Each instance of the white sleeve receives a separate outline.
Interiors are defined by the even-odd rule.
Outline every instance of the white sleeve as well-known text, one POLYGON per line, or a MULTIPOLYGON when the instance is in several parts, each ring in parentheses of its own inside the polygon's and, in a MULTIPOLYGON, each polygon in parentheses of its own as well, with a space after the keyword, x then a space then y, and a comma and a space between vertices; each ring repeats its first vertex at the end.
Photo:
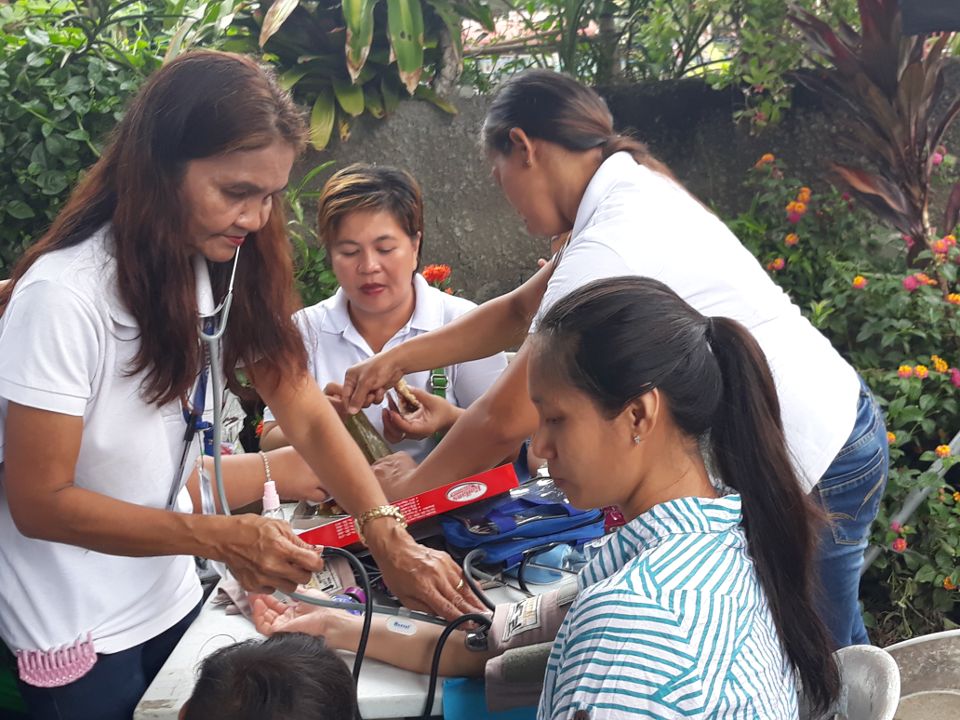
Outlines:
POLYGON ((453 370, 454 395, 459 407, 466 408, 486 392, 489 387, 493 384, 505 368, 507 363, 506 355, 501 352, 489 357, 457 365, 453 370))
POLYGON ((90 304, 68 288, 50 281, 38 281, 16 291, 3 316, 3 328, 0 334, 0 396, 10 401, 34 408, 76 416, 82 416, 93 393, 93 385, 98 369, 104 329, 102 321, 90 304))
POLYGON ((625 275, 633 275, 638 274, 628 266, 621 255, 607 243, 599 239, 600 226, 595 230, 588 231, 590 236, 581 236, 576 243, 565 250, 556 269, 550 279, 538 310, 530 327, 530 332, 534 332, 542 318, 557 301, 594 280, 625 275))

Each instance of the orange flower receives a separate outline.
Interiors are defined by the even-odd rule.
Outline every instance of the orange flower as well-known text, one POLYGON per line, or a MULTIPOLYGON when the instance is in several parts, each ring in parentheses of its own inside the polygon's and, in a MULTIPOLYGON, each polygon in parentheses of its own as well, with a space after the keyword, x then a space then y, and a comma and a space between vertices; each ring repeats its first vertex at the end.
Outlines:
POLYGON ((901 378, 909 378, 913 376, 913 368, 908 365, 901 365, 898 369, 898 376, 901 378))
POLYGON ((774 272, 782 270, 785 266, 785 261, 782 257, 778 257, 766 265, 767 269, 774 272))
POLYGON ((887 438, 888 444, 893 445, 896 441, 896 436, 894 432, 888 430, 887 434, 887 438))
POLYGON ((775 156, 770 153, 764 153, 760 158, 755 164, 755 169, 761 169, 765 166, 775 162, 775 156))
POLYGON ((937 286, 937 281, 931 278, 924 273, 917 273, 913 276, 921 283, 930 286, 937 286))
POLYGON ((453 293, 453 289, 449 287, 448 287, 443 291, 447 294, 452 295, 453 293))
POLYGON ((949 367, 948 363, 941 358, 937 355, 931 355, 931 362, 935 370, 940 373, 944 373, 948 371, 949 367))
POLYGON ((792 247, 797 245, 799 241, 799 236, 795 233, 790 233, 785 236, 784 240, 785 246, 792 247))
POLYGON ((941 254, 945 254, 949 251, 950 246, 945 239, 939 239, 931 242, 931 248, 934 253, 941 254))
POLYGON ((956 491, 958 492, 954 492, 952 496, 953 498, 956 503, 960 503, 960 491, 956 491))
POLYGON ((940 458, 945 458, 951 456, 951 450, 949 445, 939 445, 935 450, 936 455, 940 458))
POLYGON ((797 200, 802 203, 808 203, 811 197, 812 193, 810 187, 801 187, 797 197, 797 200))
POLYGON ((929 369, 924 365, 918 364, 914 369, 914 373, 917 378, 923 379, 927 378, 929 374, 929 369))
POLYGON ((857 289, 861 289, 865 288, 868 283, 867 279, 860 275, 858 275, 853 278, 852 283, 853 288, 857 289))
POLYGON ((433 285, 438 285, 448 280, 452 272, 450 266, 445 264, 432 264, 425 267, 422 272, 424 279, 429 283, 433 285))
POLYGON ((951 293, 947 295, 946 301, 952 304, 960 305, 960 293, 951 293))
POLYGON ((949 576, 943 579, 943 586, 945 590, 951 591, 957 588, 956 584, 952 580, 949 576))
POLYGON ((891 544, 891 548, 896 552, 900 553, 904 552, 907 548, 907 540, 901 537, 895 539, 891 544))

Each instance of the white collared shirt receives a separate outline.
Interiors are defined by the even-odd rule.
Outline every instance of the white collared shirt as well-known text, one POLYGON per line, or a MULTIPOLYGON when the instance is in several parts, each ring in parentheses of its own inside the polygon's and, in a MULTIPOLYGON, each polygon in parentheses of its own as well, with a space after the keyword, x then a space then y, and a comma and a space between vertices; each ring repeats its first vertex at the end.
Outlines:
MULTIPOLYGON (((372 350, 350 319, 347 296, 341 288, 332 297, 298 312, 294 317, 302 333, 308 354, 308 367, 321 389, 329 382, 342 384, 347 370, 354 365, 373 356, 372 350)), ((430 286, 419 273, 414 276, 415 308, 409 320, 383 347, 387 350, 419 335, 441 327, 476 307, 471 301, 445 293, 430 286)), ((499 353, 490 357, 445 368, 448 383, 446 399, 457 407, 466 408, 486 391, 506 366, 506 355, 499 353)), ((408 452, 419 464, 436 445, 430 438, 422 440, 407 440, 391 445, 393 450, 408 452)), ((388 406, 385 399, 380 405, 373 405, 363 410, 372 424, 381 434, 383 430, 382 410, 388 406)), ((429 371, 406 374, 405 379, 411 387, 429 390, 429 371)), ((268 407, 264 414, 265 421, 275 421, 268 407)))
MULTIPOLYGON (((83 418, 82 438, 73 480, 76 487, 142 506, 164 509, 181 455, 185 423, 177 400, 160 408, 144 401, 139 392, 145 373, 129 375, 127 371, 140 346, 137 322, 119 298, 111 239, 105 227, 82 243, 41 256, 20 280, 0 321, 0 435, 4 434, 8 402, 83 418)), ((126 557, 104 554, 70 545, 27 538, 17 530, 8 506, 4 474, 0 470, 0 635, 11 649, 49 650, 91 635, 97 652, 111 653, 128 649, 160 634, 180 620, 200 601, 201 591, 192 556, 126 557)), ((178 509, 187 513, 192 510, 187 492, 180 493, 178 509)), ((198 451, 195 445, 184 470, 191 471, 198 451)))
POLYGON ((703 315, 732 317, 750 330, 765 353, 777 387, 786 439, 806 491, 817 483, 854 429, 860 385, 855 371, 807 319, 719 218, 712 214, 674 181, 635 162, 630 154, 621 151, 608 158, 594 175, 581 201, 570 240, 550 280, 533 326, 558 299, 596 279, 628 275, 646 276, 662 281, 703 315))

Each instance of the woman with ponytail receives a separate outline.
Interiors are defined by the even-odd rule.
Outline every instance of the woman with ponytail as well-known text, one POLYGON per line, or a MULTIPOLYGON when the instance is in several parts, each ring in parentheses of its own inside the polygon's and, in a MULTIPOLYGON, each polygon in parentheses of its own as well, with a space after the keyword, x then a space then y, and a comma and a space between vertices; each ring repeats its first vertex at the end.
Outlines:
POLYGON ((704 316, 731 317, 749 330, 769 361, 781 412, 786 443, 783 455, 805 493, 810 493, 829 518, 818 537, 816 567, 822 587, 817 606, 836 647, 868 642, 858 603, 862 557, 886 482, 888 459, 885 425, 870 392, 854 370, 802 314, 722 221, 689 194, 638 140, 616 134, 609 109, 597 93, 560 74, 536 69, 511 78, 501 87, 491 105, 481 135, 497 183, 532 235, 551 236, 570 231, 570 238, 554 259, 522 286, 437 331, 428 333, 355 367, 347 374, 344 390, 351 411, 376 400, 402 374, 478 358, 523 343, 518 355, 487 393, 461 417, 435 451, 414 472, 384 481, 393 496, 403 496, 485 469, 504 457, 536 427, 536 414, 527 394, 526 373, 529 355, 524 338, 558 300, 593 280, 624 275, 647 276, 663 282, 704 316))
POLYGON ((748 331, 734 319, 704 317, 663 284, 651 279, 629 276, 593 282, 560 300, 544 315, 529 345, 529 389, 539 422, 532 450, 548 461, 553 479, 576 507, 619 505, 630 522, 605 544, 579 576, 580 595, 569 610, 550 654, 538 719, 570 718, 583 709, 592 717, 796 718, 798 684, 812 706, 825 711, 837 696, 839 679, 828 636, 812 602, 815 510, 794 475, 783 434, 777 392, 762 350, 748 331))

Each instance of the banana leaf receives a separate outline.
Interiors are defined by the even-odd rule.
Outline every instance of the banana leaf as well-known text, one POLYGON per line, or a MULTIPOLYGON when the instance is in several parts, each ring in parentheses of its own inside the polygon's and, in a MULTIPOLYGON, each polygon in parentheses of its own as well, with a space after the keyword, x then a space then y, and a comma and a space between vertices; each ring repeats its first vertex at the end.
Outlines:
POLYGON ((393 452, 382 437, 372 425, 366 415, 361 411, 343 420, 348 432, 359 447, 370 465, 393 452))

